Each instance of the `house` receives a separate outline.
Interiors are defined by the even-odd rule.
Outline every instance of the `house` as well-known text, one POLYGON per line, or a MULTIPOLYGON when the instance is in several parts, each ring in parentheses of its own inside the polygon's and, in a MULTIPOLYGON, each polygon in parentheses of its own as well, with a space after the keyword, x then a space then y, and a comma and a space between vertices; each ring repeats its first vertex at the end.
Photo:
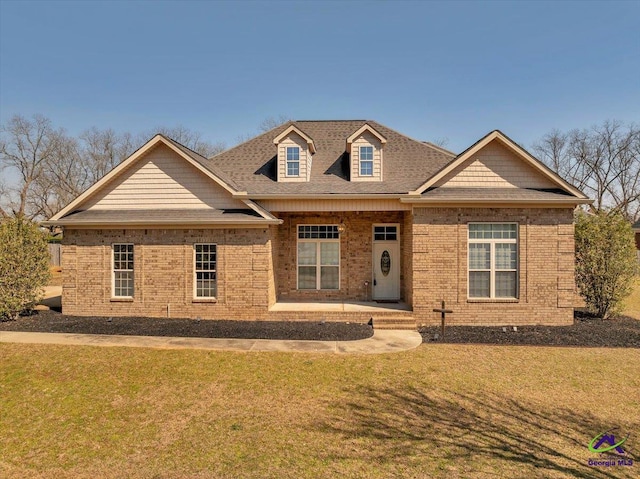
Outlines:
POLYGON ((638 260, 640 263, 640 220, 637 221, 637 222, 632 225, 635 235, 635 241, 637 252, 638 260))
POLYGON ((179 317, 248 320, 333 320, 391 322, 418 325, 438 321, 433 309, 446 300, 451 324, 485 325, 572 324, 575 298, 573 213, 576 206, 591 201, 500 131, 493 131, 458 155, 430 143, 414 140, 374 121, 291 121, 209 159, 160 134, 154 137, 45 224, 64 227, 62 311, 71 315, 179 317))

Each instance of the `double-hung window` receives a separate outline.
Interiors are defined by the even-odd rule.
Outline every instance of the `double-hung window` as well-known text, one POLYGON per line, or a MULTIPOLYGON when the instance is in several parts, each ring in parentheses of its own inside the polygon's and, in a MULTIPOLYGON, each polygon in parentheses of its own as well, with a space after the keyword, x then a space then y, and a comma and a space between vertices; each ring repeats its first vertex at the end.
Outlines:
POLYGON ((195 263, 194 267, 195 277, 195 298, 215 298, 217 293, 217 273, 216 269, 217 261, 217 249, 216 244, 194 244, 194 257, 195 263))
POLYGON ((134 244, 113 244, 112 248, 113 260, 113 276, 112 295, 116 298, 133 298, 134 294, 134 244))
POLYGON ((299 176, 300 172, 300 147, 286 147, 286 176, 299 176))
POLYGON ((305 290, 339 290, 340 246, 338 225, 298 225, 298 289, 305 290))
POLYGON ((470 223, 468 227, 468 265, 469 283, 468 290, 469 298, 508 298, 512 299, 518 297, 518 285, 517 271, 518 259, 517 224, 511 223, 470 223))
POLYGON ((360 176, 373 176, 373 146, 362 146, 359 148, 360 162, 360 176))

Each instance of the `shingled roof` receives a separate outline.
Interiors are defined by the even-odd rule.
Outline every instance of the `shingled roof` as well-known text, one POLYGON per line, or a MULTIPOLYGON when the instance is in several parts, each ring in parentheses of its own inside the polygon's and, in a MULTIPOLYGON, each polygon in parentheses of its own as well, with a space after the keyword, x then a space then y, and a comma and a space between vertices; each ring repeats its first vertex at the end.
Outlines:
POLYGON ((250 196, 265 195, 331 194, 405 194, 417 188, 427 179, 456 157, 453 153, 426 143, 412 139, 374 121, 366 120, 340 120, 336 121, 294 121, 288 122, 216 156, 203 163, 241 191, 246 191, 250 196), (317 150, 312 159, 310 182, 285 183, 276 181, 277 152, 273 140, 292 124, 312 138, 317 150), (384 148, 383 181, 349 182, 349 156, 346 152, 346 139, 365 124, 369 124, 388 139, 384 148))

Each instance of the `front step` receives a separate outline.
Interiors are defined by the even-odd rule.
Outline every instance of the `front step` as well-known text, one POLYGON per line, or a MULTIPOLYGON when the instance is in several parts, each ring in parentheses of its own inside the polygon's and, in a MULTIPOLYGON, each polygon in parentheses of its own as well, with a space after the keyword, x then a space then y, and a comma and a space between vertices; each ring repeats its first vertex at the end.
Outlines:
POLYGON ((383 330, 407 330, 416 331, 417 327, 415 319, 411 318, 403 317, 372 317, 372 324, 374 329, 383 330))

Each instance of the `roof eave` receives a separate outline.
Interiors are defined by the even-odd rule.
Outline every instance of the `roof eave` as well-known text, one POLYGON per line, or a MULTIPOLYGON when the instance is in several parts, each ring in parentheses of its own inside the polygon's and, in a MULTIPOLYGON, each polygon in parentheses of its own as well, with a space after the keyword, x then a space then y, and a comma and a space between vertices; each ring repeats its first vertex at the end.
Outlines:
POLYGON ((210 227, 219 225, 224 227, 233 226, 253 226, 276 225, 282 224, 284 220, 278 219, 236 220, 203 221, 201 220, 181 220, 177 221, 155 220, 120 220, 111 222, 101 221, 76 221, 72 219, 66 220, 63 218, 59 220, 49 220, 39 223, 43 226, 67 226, 90 227, 113 227, 130 226, 134 225, 139 226, 174 226, 178 225, 210 227))
POLYGON ((508 199, 484 199, 480 200, 476 199, 460 198, 418 198, 408 196, 400 199, 400 203, 405 203, 425 205, 425 204, 442 205, 453 205, 460 206, 464 205, 475 206, 490 204, 491 205, 508 205, 519 206, 524 205, 528 206, 537 205, 561 205, 565 207, 568 205, 589 204, 593 203, 593 200, 587 199, 582 199, 573 197, 565 199, 508 199))
POLYGON ((243 199, 259 200, 272 199, 294 200, 325 199, 379 199, 383 198, 388 199, 398 199, 409 196, 407 193, 352 193, 331 193, 309 194, 252 194, 244 192, 245 193, 233 195, 234 198, 243 199))

